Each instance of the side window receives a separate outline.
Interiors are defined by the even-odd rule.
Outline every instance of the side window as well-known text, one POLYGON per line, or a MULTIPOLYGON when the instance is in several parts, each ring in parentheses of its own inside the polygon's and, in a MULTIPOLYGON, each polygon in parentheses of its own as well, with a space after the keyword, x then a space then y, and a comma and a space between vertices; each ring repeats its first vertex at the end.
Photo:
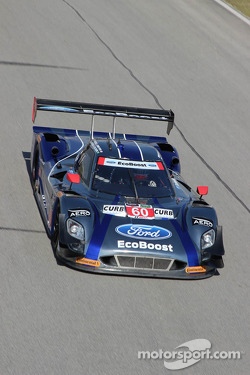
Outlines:
POLYGON ((80 158, 80 162, 79 171, 81 176, 83 180, 86 185, 89 185, 89 183, 92 167, 94 157, 94 153, 92 149, 89 148, 87 151, 82 154, 80 158))

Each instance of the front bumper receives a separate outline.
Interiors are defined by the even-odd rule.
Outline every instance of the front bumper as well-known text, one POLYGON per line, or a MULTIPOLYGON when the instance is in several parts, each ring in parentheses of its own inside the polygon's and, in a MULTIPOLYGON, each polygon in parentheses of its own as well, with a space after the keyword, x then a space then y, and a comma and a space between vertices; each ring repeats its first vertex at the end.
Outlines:
MULTIPOLYGON (((121 275, 129 276, 154 278, 175 279, 180 279, 193 280, 209 278, 210 277, 217 273, 217 268, 213 264, 194 267, 188 267, 185 265, 176 269, 170 267, 169 265, 164 269, 144 268, 142 263, 140 267, 131 267, 121 266, 120 264, 112 265, 112 262, 104 263, 101 258, 96 261, 94 260, 85 258, 68 252, 67 248, 60 248, 56 253, 57 258, 68 267, 87 272, 103 274, 121 275)), ((147 263, 150 258, 144 257, 138 257, 142 259, 147 259, 147 263)))

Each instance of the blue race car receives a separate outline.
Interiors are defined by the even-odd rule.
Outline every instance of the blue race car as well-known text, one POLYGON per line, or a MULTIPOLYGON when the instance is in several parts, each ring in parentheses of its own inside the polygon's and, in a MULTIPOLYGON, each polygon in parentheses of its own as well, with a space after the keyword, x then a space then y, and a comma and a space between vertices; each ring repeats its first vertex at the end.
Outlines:
POLYGON ((32 117, 34 123, 38 111, 51 111, 75 114, 84 114, 92 117, 90 130, 76 130, 38 126, 33 126, 33 138, 31 154, 32 187, 48 235, 57 258, 70 267, 92 272, 165 278, 194 279, 205 278, 217 273, 217 269, 223 267, 224 249, 222 235, 222 227, 218 225, 216 211, 202 197, 208 193, 207 186, 198 186, 196 193, 181 177, 179 156, 175 147, 168 143, 166 137, 116 133, 116 118, 123 118, 132 121, 162 121, 168 124, 168 135, 174 124, 174 113, 170 110, 164 110, 86 103, 41 99, 34 98, 32 117), (113 119, 113 132, 94 131, 94 120, 96 116, 107 116, 113 119))

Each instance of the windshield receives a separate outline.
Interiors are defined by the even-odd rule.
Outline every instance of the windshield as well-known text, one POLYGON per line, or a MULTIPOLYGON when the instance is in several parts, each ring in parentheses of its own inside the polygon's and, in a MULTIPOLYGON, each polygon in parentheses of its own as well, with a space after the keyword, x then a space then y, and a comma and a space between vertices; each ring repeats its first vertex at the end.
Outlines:
POLYGON ((163 166, 162 162, 146 162, 126 161, 122 161, 115 159, 99 158, 98 161, 94 175, 92 186, 92 189, 111 194, 138 198, 163 197, 174 195, 174 192, 167 173, 163 166), (100 163, 99 159, 103 159, 100 163), (113 166, 108 165, 113 163, 113 166))

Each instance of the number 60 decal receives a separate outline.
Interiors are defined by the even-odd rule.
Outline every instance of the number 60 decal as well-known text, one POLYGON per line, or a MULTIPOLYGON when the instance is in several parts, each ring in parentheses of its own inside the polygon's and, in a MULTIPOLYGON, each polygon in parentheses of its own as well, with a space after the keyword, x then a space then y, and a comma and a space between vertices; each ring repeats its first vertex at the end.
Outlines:
POLYGON ((127 214, 129 217, 140 218, 148 218, 146 219, 154 218, 154 210, 152 206, 146 206, 148 207, 142 206, 132 206, 126 205, 126 210, 127 214))

